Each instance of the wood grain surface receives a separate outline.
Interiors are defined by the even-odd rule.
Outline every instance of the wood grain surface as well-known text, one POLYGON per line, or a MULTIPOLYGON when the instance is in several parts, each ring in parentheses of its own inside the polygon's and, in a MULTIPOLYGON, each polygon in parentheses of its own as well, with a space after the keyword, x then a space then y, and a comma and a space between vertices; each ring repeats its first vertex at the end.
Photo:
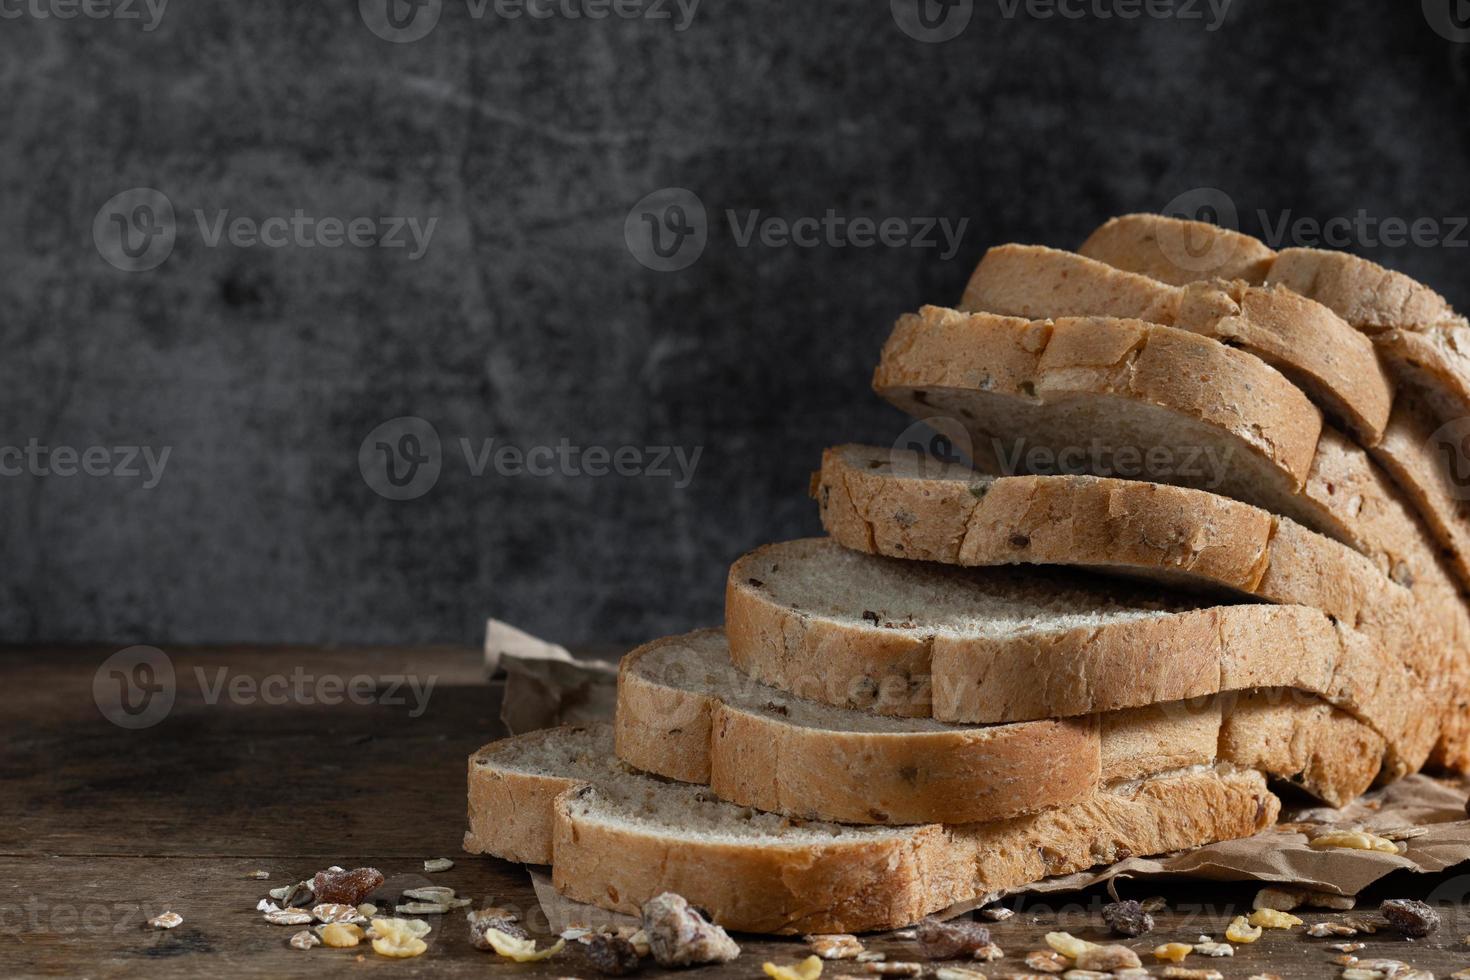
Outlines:
MULTIPOLYGON (((477 650, 443 649, 267 649, 169 650, 176 681, 175 705, 158 723, 142 730, 123 730, 102 716, 92 685, 110 650, 0 650, 0 677, 7 703, 0 733, 0 975, 90 977, 337 976, 596 976, 578 946, 540 965, 516 965, 471 948, 460 916, 433 917, 428 953, 413 960, 384 960, 367 949, 294 951, 286 942, 298 928, 268 926, 254 907, 267 891, 331 865, 379 867, 395 887, 414 882, 448 885, 477 902, 518 907, 533 928, 545 923, 523 868, 463 853, 465 758, 497 734, 498 688, 482 681, 477 650), (329 706, 315 692, 331 692, 330 678, 372 677, 372 696, 329 706), (253 683, 295 675, 304 679, 281 704, 247 696, 253 683), (415 677, 429 694, 424 704, 383 704, 396 677, 415 677), (172 932, 150 929, 145 920, 168 909, 185 918, 172 932), (424 874, 423 860, 448 856, 457 863, 445 873, 424 874), (222 671, 238 693, 211 697, 222 671), (271 873, 268 882, 246 878, 257 869, 271 873)), ((1019 914, 991 928, 1006 958, 977 967, 992 978, 1025 971, 1023 959, 1053 929, 1106 941, 1099 913, 1108 896, 1091 891, 1062 898, 1009 900, 1019 914)), ((1136 882, 1122 886, 1126 898, 1162 894, 1170 901, 1153 934, 1126 943, 1144 953, 1163 941, 1220 937, 1231 916, 1248 911, 1254 888, 1207 883, 1159 888, 1136 882)), ((1331 977, 1340 972, 1327 941, 1270 931, 1226 960, 1191 956, 1187 966, 1218 969, 1225 976, 1331 977)), ((1443 977, 1470 966, 1470 917, 1462 906, 1441 905, 1444 924, 1435 936, 1417 942, 1379 932, 1358 955, 1396 958, 1443 977)), ((807 954, 800 942, 740 937, 745 955, 731 965, 688 971, 689 975, 759 978, 763 960, 790 961, 807 954)), ((1459 896, 1470 890, 1470 876, 1463 871, 1434 877, 1394 876, 1363 898, 1365 908, 1387 897, 1459 896)), ((886 934, 866 941, 893 959, 916 958, 914 942, 886 934)), ((1305 913, 1308 922, 1342 917, 1343 913, 1305 913)), ((832 962, 827 975, 854 971, 832 962)))

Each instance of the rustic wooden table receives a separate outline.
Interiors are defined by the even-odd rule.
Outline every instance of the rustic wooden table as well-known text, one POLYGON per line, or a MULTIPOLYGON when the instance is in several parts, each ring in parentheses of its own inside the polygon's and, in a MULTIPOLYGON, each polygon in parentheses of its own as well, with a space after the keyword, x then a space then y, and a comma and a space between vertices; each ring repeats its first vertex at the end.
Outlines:
MULTIPOLYGON (((367 950, 291 949, 286 942, 296 928, 268 926, 254 907, 269 888, 298 880, 332 864, 378 866, 387 876, 421 875, 425 858, 451 857, 453 869, 427 877, 477 900, 537 910, 526 871, 510 864, 461 854, 465 758, 497 733, 498 693, 481 680, 478 651, 467 649, 357 650, 223 649, 168 652, 174 675, 172 707, 133 696, 127 729, 104 718, 97 695, 115 716, 112 671, 98 671, 112 650, 12 650, 0 652, 0 682, 5 700, 0 855, 0 975, 92 977, 317 976, 369 971, 393 976, 594 976, 578 947, 542 964, 516 965, 471 948, 458 915, 436 922, 426 955, 412 960, 385 960, 367 950), (185 921, 173 931, 153 930, 145 920, 165 910, 178 911, 185 921), (246 878, 256 868, 270 872, 269 882, 246 878)), ((1085 892, 1062 901, 1011 901, 1021 913, 992 929, 1007 958, 980 968, 992 977, 1023 972, 1022 956, 1054 928, 1102 941, 1097 910, 1106 898, 1085 892)), ((1209 884, 1161 889, 1135 884, 1134 897, 1161 892, 1172 902, 1153 935, 1127 943, 1141 951, 1169 939, 1219 938, 1230 917, 1248 908, 1253 889, 1209 884)), ((1340 973, 1324 941, 1286 932, 1270 932, 1229 959, 1190 958, 1188 966, 1217 968, 1226 976, 1329 977, 1340 973)), ((1417 943, 1379 933, 1359 955, 1397 958, 1443 977, 1470 966, 1470 913, 1450 906, 1439 934, 1417 943)), ((742 937, 746 954, 729 966, 690 972, 698 975, 758 978, 762 960, 789 961, 806 953, 800 944, 742 937)), ((1453 874, 1430 879, 1402 876, 1387 880, 1372 898, 1421 896, 1457 883, 1453 874)), ((872 937, 868 946, 907 960, 913 944, 893 937, 872 937)), ((165 682, 127 667, 122 676, 156 689, 165 682)))

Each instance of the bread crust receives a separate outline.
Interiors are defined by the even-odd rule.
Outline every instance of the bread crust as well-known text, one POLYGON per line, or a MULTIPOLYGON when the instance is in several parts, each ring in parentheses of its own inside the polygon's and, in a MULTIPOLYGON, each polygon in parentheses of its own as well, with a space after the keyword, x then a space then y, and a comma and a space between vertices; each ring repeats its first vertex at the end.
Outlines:
POLYGON ((1243 692, 1232 703, 1222 722, 1219 745, 1220 757, 1244 768, 1251 768, 1299 783, 1309 793, 1333 806, 1342 807, 1368 789, 1379 772, 1377 761, 1383 758, 1386 742, 1374 729, 1330 705, 1285 690, 1243 692))
POLYGON ((960 310, 1039 318, 1090 316, 1129 317, 1182 328, 1246 350, 1288 376, 1327 411, 1372 445, 1379 439, 1389 416, 1393 387, 1369 340, 1330 310, 1287 289, 1254 286, 1242 281, 1206 279, 1176 286, 1081 255, 1039 246, 1003 245, 990 249, 969 280, 960 310))
POLYGON ((792 607, 760 579, 764 565, 783 560, 780 544, 753 550, 733 565, 726 582, 726 633, 734 666, 759 682, 825 703, 908 717, 929 715, 950 723, 993 724, 1085 715, 1259 687, 1294 688, 1314 694, 1364 720, 1390 742, 1396 770, 1411 771, 1421 765, 1435 737, 1434 719, 1420 709, 1414 675, 1388 651, 1316 609, 1295 605, 1231 605, 1206 607, 1127 620, 996 637, 926 629, 922 622, 900 629, 881 624, 832 618, 792 607))
POLYGON ((1176 286, 1213 278, 1261 283, 1277 253, 1262 242, 1248 235, 1206 223, 1169 218, 1158 214, 1135 213, 1111 218, 1092 233, 1078 250, 1079 254, 1176 286))

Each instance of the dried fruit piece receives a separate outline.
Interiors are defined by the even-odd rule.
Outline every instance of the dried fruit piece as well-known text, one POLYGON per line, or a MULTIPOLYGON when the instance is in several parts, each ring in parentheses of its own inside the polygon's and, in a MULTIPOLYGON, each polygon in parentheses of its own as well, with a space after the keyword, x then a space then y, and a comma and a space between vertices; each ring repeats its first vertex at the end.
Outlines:
POLYGON ((454 867, 454 862, 447 858, 429 859, 424 861, 424 871, 427 873, 434 873, 446 871, 454 867))
POLYGON ((1271 887, 1264 887, 1257 892, 1253 901, 1253 910, 1259 910, 1266 909, 1289 912, 1304 904, 1305 894, 1300 890, 1271 887))
POLYGON ((774 980, 817 980, 822 971, 822 960, 814 955, 790 966, 780 966, 768 961, 763 964, 763 972, 774 980))
POLYGON ((949 959, 972 955, 978 950, 990 944, 991 937, 989 928, 971 919, 958 919, 947 922, 932 918, 926 918, 919 923, 915 930, 915 937, 922 955, 929 959, 949 959))
POLYGON ((383 936, 379 935, 372 940, 372 947, 375 953, 382 956, 392 958, 409 958, 418 956, 427 951, 427 945, 421 938, 410 936, 383 936))
POLYGON ((610 976, 624 976, 637 970, 641 959, 633 944, 626 939, 618 936, 597 933, 590 936, 586 944, 587 957, 595 969, 600 973, 610 976))
POLYGON ((855 958, 864 951, 863 944, 852 934, 820 934, 804 936, 805 941, 815 954, 825 960, 838 960, 855 958))
POLYGON ((357 905, 357 910, 360 915, 365 918, 370 918, 376 915, 379 910, 377 906, 371 903, 362 903, 357 905))
POLYGON ((1105 973, 1112 973, 1121 969, 1141 968, 1141 961, 1133 950, 1121 945, 1090 945, 1075 958, 1075 966, 1081 970, 1090 970, 1105 973))
POLYGON ((1271 909, 1259 909, 1252 912, 1248 920, 1251 926, 1273 929, 1286 929, 1303 924, 1303 920, 1298 917, 1287 912, 1271 909))
POLYGON ((1227 940, 1236 943, 1247 944, 1255 942, 1262 935, 1263 929, 1259 926, 1251 926, 1245 916, 1236 916, 1227 928, 1225 935, 1227 940))
POLYGON ((308 950, 315 946, 320 945, 322 941, 315 934, 308 930, 303 930, 294 934, 289 941, 289 945, 293 948, 300 950, 308 950))
POLYGON ((1126 900, 1105 905, 1102 910, 1103 919, 1114 932, 1125 936, 1136 937, 1150 932, 1154 927, 1154 919, 1139 901, 1126 900))
POLYGON ((1176 942, 1171 942, 1156 947, 1152 954, 1160 961, 1181 962, 1193 951, 1192 945, 1176 942))
POLYGON ((1060 953, 1053 950, 1034 951, 1027 954, 1023 960, 1027 968, 1041 973, 1058 974, 1063 972, 1070 967, 1070 960, 1060 953))
POLYGON ((432 931, 432 927, 424 920, 416 919, 390 918, 374 918, 367 933, 369 938, 382 934, 389 934, 401 932, 419 938, 426 936, 432 931))
POLYGON ((1228 957, 1234 955, 1234 948, 1227 943, 1206 942, 1195 944, 1194 951, 1204 956, 1217 957, 1228 957))
POLYGON ((357 947, 365 935, 363 929, 355 924, 351 923, 333 922, 320 927, 321 942, 328 947, 337 948, 348 948, 357 947))
POLYGON ((358 905, 383 883, 385 877, 375 868, 365 867, 348 871, 335 868, 317 872, 311 884, 311 888, 318 903, 358 905))
POLYGON ((1398 853, 1398 846, 1393 842, 1365 831, 1349 830, 1331 830, 1309 840, 1307 845, 1314 849, 1352 849, 1376 851, 1386 853, 1398 853))
POLYGON ((1048 932, 1044 938, 1048 945, 1054 950, 1071 959, 1076 959, 1079 954, 1093 944, 1080 939, 1065 932, 1048 932))
POLYGON ((484 939, 498 955, 519 962, 535 962, 547 959, 562 950, 565 945, 565 940, 559 939, 552 945, 538 951, 533 939, 520 939, 490 927, 484 931, 484 939))
POLYGON ((666 891, 650 900, 642 907, 642 922, 655 960, 663 967, 688 966, 732 961, 739 956, 740 948, 722 928, 709 922, 681 896, 666 891))
POLYGON ((1440 916, 1434 909, 1422 902, 1404 899, 1384 901, 1380 908, 1381 914, 1393 928, 1407 936, 1414 937, 1423 937, 1431 934, 1439 928, 1440 916))
POLYGON ((175 928, 183 922, 182 916, 175 912, 171 911, 166 911, 148 920, 148 924, 154 928, 167 930, 175 928))

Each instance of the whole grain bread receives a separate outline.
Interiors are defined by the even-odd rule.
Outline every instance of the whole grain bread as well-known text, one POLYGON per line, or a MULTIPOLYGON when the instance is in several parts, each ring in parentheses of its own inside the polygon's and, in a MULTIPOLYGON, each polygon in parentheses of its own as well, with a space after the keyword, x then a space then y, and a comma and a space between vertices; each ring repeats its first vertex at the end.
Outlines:
MULTIPOLYGON (((942 417, 966 430, 975 462, 984 471, 998 474, 1063 472, 1080 447, 1083 471, 1198 487, 1252 503, 1354 547, 1415 595, 1422 634, 1411 643, 1420 656, 1412 665, 1433 706, 1448 706, 1462 699, 1450 689, 1470 674, 1451 659, 1470 647, 1470 619, 1453 578, 1393 482, 1341 433, 1318 425, 1315 410, 1295 387, 1258 359, 1202 336, 1137 321, 1080 318, 1040 321, 927 307, 898 321, 873 378, 878 393, 917 419, 942 417), (1308 459, 1285 449, 1311 443, 1308 459), (1125 451, 1135 466, 1122 467, 1125 451), (1212 465, 1189 467, 1202 457, 1212 465), (1283 437, 1296 424, 1297 438, 1283 437), (1202 411, 1201 398, 1214 399, 1202 411)), ((1450 711, 1445 722, 1459 725, 1464 715, 1450 711)))
POLYGON ((1221 754, 1224 717, 1232 715, 1237 698, 1228 696, 1126 709, 1098 716, 987 726, 953 726, 929 719, 894 718, 803 700, 750 680, 733 668, 722 631, 704 630, 651 642, 624 657, 620 668, 615 729, 617 757, 634 768, 668 778, 708 785, 720 799, 798 818, 861 824, 964 823, 998 820, 1082 800, 1108 784, 1223 760, 1295 782, 1323 801, 1337 806, 1359 794, 1376 776, 1387 745, 1369 727, 1311 697, 1290 692, 1254 692, 1246 703, 1253 736, 1233 735, 1228 747, 1243 749, 1241 759, 1221 754))
POLYGON ((1070 317, 1124 317, 1184 328, 1248 351, 1284 373, 1333 417, 1369 444, 1377 443, 1389 418, 1393 387, 1368 338, 1325 307, 1288 290, 1215 279, 1176 286, 1081 255, 1045 247, 1010 244, 989 249, 970 278, 959 309, 968 312, 984 312, 1035 319, 1070 317))
POLYGON ((635 915, 643 903, 662 891, 678 892, 726 928, 764 933, 858 932, 901 927, 950 905, 1004 892, 1048 876, 1069 873, 1130 855, 1155 854, 1248 835, 1272 825, 1280 807, 1258 772, 1206 766, 1112 786, 1081 802, 1010 820, 956 826, 858 827, 825 823, 803 823, 718 801, 706 789, 624 772, 612 759, 612 732, 604 725, 589 729, 557 729, 490 744, 470 758, 468 851, 551 864, 554 884, 568 898, 635 915))
POLYGON ((1293 688, 1319 696, 1363 721, 1388 739, 1397 772, 1416 769, 1435 740, 1435 719, 1424 708, 1413 675, 1391 652, 1318 610, 1299 605, 1216 604, 1208 597, 1157 597, 1056 569, 960 568, 865 555, 822 538, 767 545, 734 562, 726 583, 726 632, 733 664, 751 678, 803 698, 885 714, 984 724, 1065 718, 1254 688, 1293 688))

